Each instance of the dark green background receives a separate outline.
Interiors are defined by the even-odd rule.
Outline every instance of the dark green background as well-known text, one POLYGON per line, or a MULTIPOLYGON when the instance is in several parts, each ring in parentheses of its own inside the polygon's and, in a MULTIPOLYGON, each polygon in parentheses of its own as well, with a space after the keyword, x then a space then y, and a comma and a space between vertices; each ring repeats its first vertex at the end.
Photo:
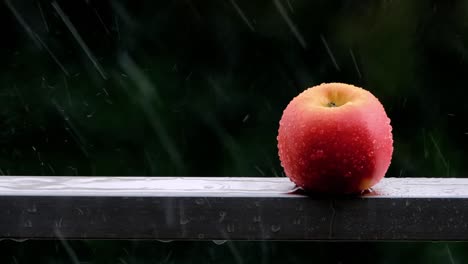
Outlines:
MULTIPOLYGON (((464 152, 468 146, 468 59, 468 1, 326 1, 288 0, 128 1, 77 1, 3 1, 0 16, 2 27, 1 41, 0 106, 0 173, 16 175, 50 175, 259 176, 284 176, 277 157, 276 136, 281 113, 289 101, 305 88, 324 82, 340 81, 361 86, 369 90, 380 99, 392 121, 395 149, 388 177, 465 177, 468 165, 464 152), (84 43, 77 40, 63 21, 65 15, 84 43)), ((370 252, 376 263, 395 263, 401 259, 447 263, 446 244, 400 244, 240 243, 218 246, 208 243, 183 242, 167 243, 103 242, 75 242, 71 244, 83 258, 100 263, 105 259, 117 264, 124 249, 129 252, 122 263, 148 263, 172 252, 195 254, 198 261, 228 261, 231 248, 235 248, 247 263, 259 254, 274 262, 281 262, 280 253, 298 263, 330 260, 334 263, 354 261, 354 258, 336 259, 339 250, 370 252), (137 256, 141 250, 144 258, 137 256)), ((55 247, 64 248, 61 242, 10 242, 0 242, 1 247, 11 247, 9 261, 27 263, 26 259, 44 253, 44 258, 32 258, 41 263, 54 263, 58 259, 69 263, 68 255, 53 257, 55 247)), ((451 245, 455 257, 462 258, 464 244, 451 245)), ((191 260, 173 255, 166 263, 191 260)))

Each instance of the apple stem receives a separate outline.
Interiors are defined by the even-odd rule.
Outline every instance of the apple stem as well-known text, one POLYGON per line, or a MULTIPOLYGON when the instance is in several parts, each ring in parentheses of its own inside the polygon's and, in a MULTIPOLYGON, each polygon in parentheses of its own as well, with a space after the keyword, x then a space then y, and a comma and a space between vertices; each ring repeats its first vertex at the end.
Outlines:
POLYGON ((338 106, 334 103, 336 102, 330 102, 326 105, 329 107, 336 107, 338 106))

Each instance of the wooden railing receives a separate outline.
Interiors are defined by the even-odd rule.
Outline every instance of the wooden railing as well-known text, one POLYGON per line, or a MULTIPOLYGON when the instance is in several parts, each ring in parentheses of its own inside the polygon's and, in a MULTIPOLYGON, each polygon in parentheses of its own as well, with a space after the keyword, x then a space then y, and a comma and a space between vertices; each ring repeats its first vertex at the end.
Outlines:
POLYGON ((369 193, 358 196, 334 197, 308 197, 297 192, 294 185, 286 178, 236 178, 208 177, 204 178, 144 177, 84 177, 4 176, 0 178, 0 238, 24 239, 136 239, 181 240, 424 240, 468 240, 468 179, 438 178, 386 178, 369 193))

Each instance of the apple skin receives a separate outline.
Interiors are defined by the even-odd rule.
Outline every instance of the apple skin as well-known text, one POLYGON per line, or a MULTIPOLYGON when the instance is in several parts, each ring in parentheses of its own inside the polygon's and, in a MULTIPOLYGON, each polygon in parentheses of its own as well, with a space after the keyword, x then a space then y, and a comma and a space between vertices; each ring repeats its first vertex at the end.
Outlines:
POLYGON ((372 187, 384 177, 390 164, 393 151, 392 127, 383 106, 376 97, 366 90, 352 85, 340 83, 326 83, 305 90, 291 101, 283 112, 278 131, 278 154, 286 175, 298 186, 306 191, 327 194, 346 194, 359 193, 372 187))

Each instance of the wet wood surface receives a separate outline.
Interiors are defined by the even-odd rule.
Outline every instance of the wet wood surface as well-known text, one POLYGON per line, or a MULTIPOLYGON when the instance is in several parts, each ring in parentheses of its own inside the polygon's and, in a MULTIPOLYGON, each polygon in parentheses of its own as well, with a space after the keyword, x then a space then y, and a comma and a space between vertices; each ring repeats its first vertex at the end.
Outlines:
POLYGON ((1 176, 0 181, 0 238, 23 239, 148 239, 171 240, 312 240, 347 241, 366 240, 468 240, 468 179, 440 178, 385 178, 368 193, 356 196, 336 197, 312 197, 302 194, 287 178, 213 177, 60 177, 34 176, 1 176))

